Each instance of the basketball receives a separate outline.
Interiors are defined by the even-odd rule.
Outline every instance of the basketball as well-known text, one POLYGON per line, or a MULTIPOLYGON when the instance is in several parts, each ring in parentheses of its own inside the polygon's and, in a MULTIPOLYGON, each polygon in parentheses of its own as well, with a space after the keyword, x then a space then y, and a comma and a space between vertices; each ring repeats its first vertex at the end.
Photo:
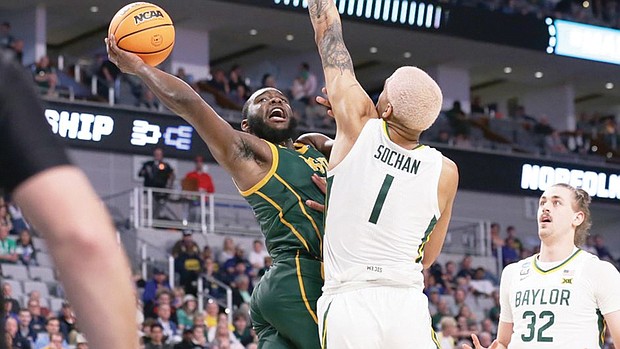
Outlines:
POLYGON ((108 34, 114 34, 118 47, 126 51, 137 54, 145 63, 152 66, 156 66, 165 60, 169 55, 173 48, 175 40, 175 30, 170 16, 159 6, 145 2, 135 2, 125 6, 116 13, 109 26, 108 34))

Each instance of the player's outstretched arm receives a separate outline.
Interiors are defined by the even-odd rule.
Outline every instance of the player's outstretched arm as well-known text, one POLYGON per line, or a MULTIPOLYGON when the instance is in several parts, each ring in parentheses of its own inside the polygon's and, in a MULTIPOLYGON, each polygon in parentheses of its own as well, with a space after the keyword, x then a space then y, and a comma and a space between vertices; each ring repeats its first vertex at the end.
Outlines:
POLYGON ((57 166, 30 177, 15 189, 14 198, 28 220, 37 230, 42 232, 59 272, 59 277, 65 287, 69 300, 75 308, 80 327, 86 333, 91 349, 138 349, 136 314, 137 308, 131 281, 130 267, 122 247, 116 241, 115 229, 109 215, 85 176, 80 170, 72 166, 57 166))
POLYGON ((315 35, 315 39, 322 63, 327 89, 330 93, 329 97, 337 125, 337 134, 342 134, 355 139, 368 118, 377 117, 372 101, 357 81, 354 73, 353 62, 344 42, 341 22, 339 14, 333 0, 309 0, 308 4, 309 12, 315 35))
POLYGON ((114 36, 106 38, 106 45, 110 60, 118 66, 125 73, 137 75, 147 86, 171 111, 180 116, 192 125, 206 143, 217 162, 232 173, 247 171, 248 163, 254 163, 254 161, 238 161, 244 159, 244 151, 248 149, 258 153, 259 157, 271 157, 268 145, 257 138, 236 130, 227 122, 218 115, 215 110, 204 101, 192 88, 179 78, 146 64, 136 55, 118 48, 114 36))
POLYGON ((441 215, 431 233, 429 239, 424 248, 424 255, 422 261, 424 268, 430 267, 434 262, 440 253, 446 236, 452 212, 453 205, 458 186, 459 179, 458 166, 451 160, 445 157, 443 158, 442 170, 439 181, 438 190, 438 195, 441 215))

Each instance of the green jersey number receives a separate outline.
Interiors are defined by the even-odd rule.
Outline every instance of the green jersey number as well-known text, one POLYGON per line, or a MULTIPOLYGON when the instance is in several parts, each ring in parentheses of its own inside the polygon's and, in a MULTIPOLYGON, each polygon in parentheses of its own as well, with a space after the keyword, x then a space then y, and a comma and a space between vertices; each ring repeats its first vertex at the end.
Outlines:
POLYGON ((527 327, 529 329, 529 333, 526 335, 522 333, 521 338, 524 342, 529 342, 535 340, 538 342, 553 342, 553 337, 544 336, 543 332, 553 325, 555 317, 554 313, 550 311, 542 311, 538 316, 532 311, 525 311, 523 314, 523 319, 530 321, 527 327), (538 319, 542 324, 536 332, 537 323, 538 319))
POLYGON ((376 200, 370 217, 369 222, 376 224, 377 222, 388 192, 392 184, 394 177, 388 174, 386 174, 385 178, 382 185, 376 200))

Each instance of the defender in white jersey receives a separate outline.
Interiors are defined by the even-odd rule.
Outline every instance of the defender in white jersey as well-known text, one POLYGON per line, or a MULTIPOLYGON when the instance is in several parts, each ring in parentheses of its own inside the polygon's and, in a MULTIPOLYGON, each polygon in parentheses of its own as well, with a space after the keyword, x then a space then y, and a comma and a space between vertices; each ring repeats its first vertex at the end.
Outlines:
MULTIPOLYGON (((556 184, 545 191, 541 197, 538 213, 539 235, 541 239, 541 253, 507 266, 503 271, 500 287, 501 312, 497 339, 490 348, 528 349, 563 348, 593 349, 603 347, 605 327, 608 326, 615 343, 620 343, 620 298, 617 293, 620 288, 620 274, 612 264, 576 247, 584 241, 590 225, 589 196, 585 191, 563 184, 556 184)), ((474 342, 477 349, 482 347, 474 335, 474 342)))
POLYGON ((442 92, 433 79, 420 69, 413 67, 401 67, 388 79, 376 106, 356 80, 351 59, 343 41, 340 17, 332 0, 310 0, 308 4, 317 44, 322 61, 329 98, 337 126, 335 141, 331 151, 327 181, 326 220, 324 243, 325 283, 322 297, 318 300, 319 324, 322 346, 328 348, 383 349, 416 348, 427 349, 440 347, 432 331, 427 299, 423 292, 422 268, 430 266, 440 252, 448 225, 458 182, 457 166, 435 149, 419 144, 419 135, 437 119, 442 103, 442 92))

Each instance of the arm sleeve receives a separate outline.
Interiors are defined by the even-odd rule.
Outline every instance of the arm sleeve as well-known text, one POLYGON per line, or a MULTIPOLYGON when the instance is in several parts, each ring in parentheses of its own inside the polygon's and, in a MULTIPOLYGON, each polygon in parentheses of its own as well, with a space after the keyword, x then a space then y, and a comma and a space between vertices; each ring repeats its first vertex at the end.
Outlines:
POLYGON ((513 263, 505 268, 503 272, 501 277, 500 288, 500 321, 508 323, 513 323, 512 309, 510 305, 510 293, 511 283, 515 270, 516 263, 513 263))
POLYGON ((588 265, 587 275, 592 279, 591 283, 594 288, 594 295, 602 315, 605 315, 620 310, 620 297, 618 297, 618 290, 620 290, 620 273, 611 263, 604 261, 596 260, 596 263, 592 263, 588 265))
POLYGON ((49 168, 69 164, 65 151, 59 141, 53 134, 49 125, 46 121, 42 107, 32 85, 31 79, 27 78, 22 67, 12 62, 0 51, 0 115, 0 177, 0 188, 4 188, 9 192, 30 177, 49 168))

